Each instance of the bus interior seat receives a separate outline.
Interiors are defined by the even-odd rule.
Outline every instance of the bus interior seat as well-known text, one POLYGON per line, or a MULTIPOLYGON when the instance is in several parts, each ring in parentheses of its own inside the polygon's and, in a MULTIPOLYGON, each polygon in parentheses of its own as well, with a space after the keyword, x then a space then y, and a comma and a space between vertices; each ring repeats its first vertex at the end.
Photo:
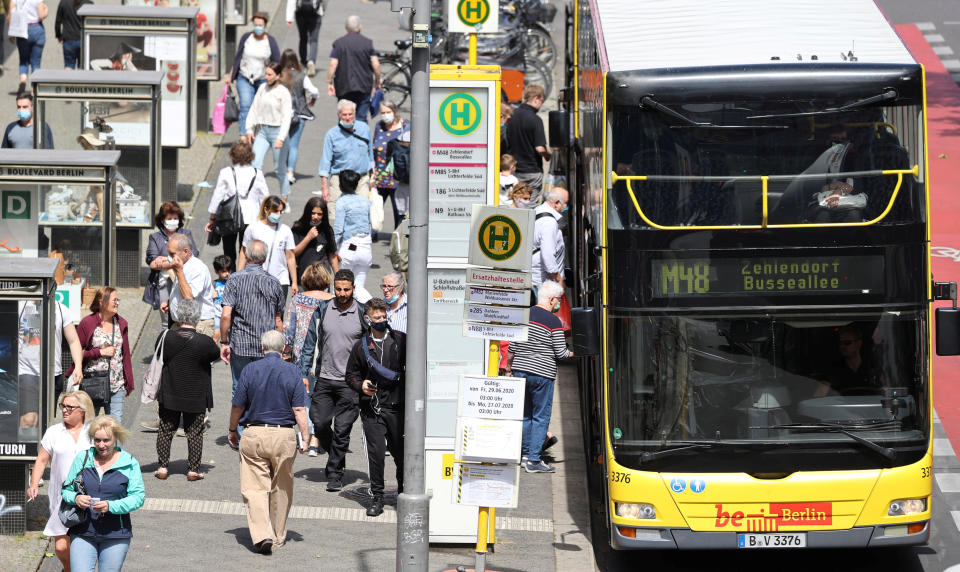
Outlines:
MULTIPOLYGON (((754 225, 761 224, 763 216, 762 199, 762 182, 754 180, 735 180, 724 182, 722 189, 722 194, 734 197, 734 211, 735 223, 741 225, 754 225)), ((774 180, 768 182, 768 213, 772 213, 777 207, 789 181, 774 180)))

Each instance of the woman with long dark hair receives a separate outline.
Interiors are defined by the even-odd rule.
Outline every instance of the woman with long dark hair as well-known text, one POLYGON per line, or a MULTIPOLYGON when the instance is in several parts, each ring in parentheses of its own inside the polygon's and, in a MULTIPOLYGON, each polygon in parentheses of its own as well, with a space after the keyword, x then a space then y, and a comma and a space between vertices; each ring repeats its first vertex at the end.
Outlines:
POLYGON ((307 201, 302 216, 293 224, 292 229, 295 243, 294 252, 297 264, 297 272, 300 276, 312 264, 318 262, 324 265, 327 270, 334 274, 339 268, 339 259, 337 255, 337 246, 329 219, 327 204, 321 197, 312 197, 307 201))
POLYGON ((293 111, 288 137, 285 141, 280 155, 282 164, 286 167, 286 176, 290 184, 296 183, 295 168, 298 157, 300 139, 303 133, 307 121, 314 120, 314 115, 310 109, 321 94, 304 72, 297 55, 292 49, 286 49, 281 56, 280 62, 282 69, 280 82, 290 91, 293 111))

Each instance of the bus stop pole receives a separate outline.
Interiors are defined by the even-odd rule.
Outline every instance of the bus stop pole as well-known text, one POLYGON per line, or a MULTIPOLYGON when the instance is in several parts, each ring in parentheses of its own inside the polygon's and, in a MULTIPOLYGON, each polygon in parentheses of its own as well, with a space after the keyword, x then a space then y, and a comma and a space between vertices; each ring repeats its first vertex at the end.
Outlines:
POLYGON ((476 33, 469 33, 469 56, 468 63, 472 66, 477 65, 477 59, 478 41, 476 33))
POLYGON ((427 324, 428 281, 427 270, 428 232, 428 173, 430 109, 429 94, 429 44, 417 42, 417 30, 428 31, 430 23, 431 0, 415 0, 413 4, 414 43, 412 48, 410 178, 410 208, 408 264, 409 303, 405 387, 404 487, 398 496, 398 508, 396 570, 427 572, 429 553, 429 498, 425 486, 425 463, 427 324))

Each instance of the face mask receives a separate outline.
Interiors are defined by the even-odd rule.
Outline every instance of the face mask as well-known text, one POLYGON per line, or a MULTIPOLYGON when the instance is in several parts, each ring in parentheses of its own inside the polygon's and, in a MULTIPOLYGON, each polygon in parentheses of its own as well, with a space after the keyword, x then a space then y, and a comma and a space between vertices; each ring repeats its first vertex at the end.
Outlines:
POLYGON ((515 202, 516 203, 518 207, 524 208, 528 206, 530 201, 528 200, 530 199, 516 199, 515 202))
POLYGON ((31 117, 31 110, 27 109, 21 109, 17 111, 17 115, 20 121, 28 121, 31 117))
POLYGON ((392 304, 396 302, 399 299, 400 295, 398 292, 397 294, 395 294, 390 298, 385 300, 388 304, 392 304))
POLYGON ((383 332, 387 330, 388 325, 388 321, 373 322, 368 320, 368 325, 374 330, 378 332, 383 332))
POLYGON ((382 122, 387 125, 392 124, 395 118, 395 116, 391 113, 383 113, 382 116, 382 122))
POLYGON ((168 262, 172 263, 174 262, 174 258, 173 257, 168 255, 167 258, 168 262))
POLYGON ((167 230, 174 231, 179 228, 179 220, 175 220, 171 219, 172 220, 165 220, 164 225, 167 230))
POLYGON ((560 212, 560 214, 565 214, 567 213, 569 209, 569 205, 564 205, 563 209, 560 212))
POLYGON ((558 301, 554 306, 551 311, 554 313, 556 313, 560 310, 561 306, 561 303, 558 301))
POLYGON ((281 219, 281 215, 278 213, 270 213, 267 218, 270 222, 274 224, 278 224, 279 223, 281 219))
POLYGON ((253 33, 256 35, 263 35, 265 32, 265 28, 262 26, 254 26, 253 29, 253 33))
POLYGON ((353 128, 354 124, 353 122, 348 123, 342 120, 341 119, 340 124, 340 125, 349 130, 353 128))

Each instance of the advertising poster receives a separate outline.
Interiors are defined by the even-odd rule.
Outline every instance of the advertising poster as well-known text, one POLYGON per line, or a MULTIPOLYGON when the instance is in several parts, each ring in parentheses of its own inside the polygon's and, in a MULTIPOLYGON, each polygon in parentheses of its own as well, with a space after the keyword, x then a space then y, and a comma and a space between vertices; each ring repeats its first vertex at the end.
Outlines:
POLYGON ((16 301, 0 301, 0 443, 5 442, 9 443, 18 441, 17 436, 17 431, 19 424, 19 409, 18 356, 18 314, 16 301))
POLYGON ((33 258, 38 256, 38 235, 37 231, 38 217, 37 187, 13 189, 5 188, 0 190, 0 259, 8 257, 22 257, 33 258))
MULTIPOLYGON (((196 58, 198 79, 219 79, 220 56, 218 48, 220 40, 220 0, 125 0, 123 5, 136 6, 173 7, 197 7, 200 11, 197 16, 196 24, 197 36, 197 51, 196 58)), ((235 11, 237 6, 241 4, 239 0, 235 2, 227 1, 227 9, 235 11)), ((238 17, 243 18, 242 14, 238 17)))

